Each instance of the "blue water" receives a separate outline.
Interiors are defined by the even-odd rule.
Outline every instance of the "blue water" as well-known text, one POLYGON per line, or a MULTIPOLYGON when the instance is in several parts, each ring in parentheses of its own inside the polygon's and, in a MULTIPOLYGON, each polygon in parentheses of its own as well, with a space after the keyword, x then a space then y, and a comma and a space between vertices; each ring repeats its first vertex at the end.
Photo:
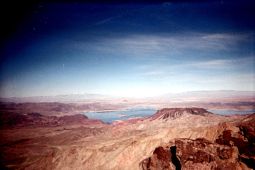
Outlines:
MULTIPOLYGON (((150 108, 132 108, 132 109, 113 111, 95 112, 88 112, 84 113, 88 118, 93 119, 98 119, 103 121, 107 123, 112 123, 113 121, 120 120, 126 120, 132 118, 140 117, 144 117, 152 115, 156 112, 156 109, 150 108)), ((207 110, 209 111, 216 114, 226 115, 237 114, 246 114, 255 113, 255 110, 235 110, 219 109, 215 109, 213 110, 207 110)))
POLYGON ((116 111, 97 112, 88 112, 84 113, 88 118, 93 119, 99 119, 107 123, 112 123, 113 121, 120 120, 125 120, 130 118, 143 117, 149 116, 154 114, 156 111, 155 109, 151 108, 132 108, 132 109, 116 111))
POLYGON ((217 110, 207 110, 209 111, 216 114, 226 115, 237 114, 248 114, 255 113, 255 110, 229 110, 223 109, 219 109, 217 110))

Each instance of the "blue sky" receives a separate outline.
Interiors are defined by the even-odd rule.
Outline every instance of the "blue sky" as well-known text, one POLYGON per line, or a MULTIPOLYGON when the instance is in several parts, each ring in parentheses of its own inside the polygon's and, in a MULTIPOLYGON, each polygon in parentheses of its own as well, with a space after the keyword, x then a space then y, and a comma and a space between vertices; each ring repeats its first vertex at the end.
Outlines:
POLYGON ((81 3, 40 3, 34 9, 31 15, 25 17, 17 27, 17 31, 7 40, 1 50, 0 91, 1 97, 12 97, 37 96, 82 93, 93 93, 133 97, 144 97, 158 95, 171 92, 176 92, 204 90, 241 90, 248 91, 255 90, 255 73, 254 66, 255 62, 254 49, 255 26, 254 19, 254 1, 208 1, 204 2, 170 1, 169 2, 147 3, 107 3, 103 4, 81 3))

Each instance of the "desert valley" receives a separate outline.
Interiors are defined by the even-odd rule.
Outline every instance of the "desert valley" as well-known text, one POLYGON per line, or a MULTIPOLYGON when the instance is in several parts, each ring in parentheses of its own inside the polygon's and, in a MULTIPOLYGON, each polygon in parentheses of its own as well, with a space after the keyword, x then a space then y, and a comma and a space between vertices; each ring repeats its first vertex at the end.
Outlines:
MULTIPOLYGON (((200 105, 207 106, 207 108, 195 107, 190 106, 190 102, 185 104, 190 107, 171 107, 165 108, 166 103, 147 103, 143 100, 128 103, 126 99, 124 103, 122 98, 119 103, 115 98, 115 104, 107 104, 108 100, 97 102, 61 103, 57 102, 25 103, 1 103, 1 169, 111 169, 141 169, 145 170, 176 169, 254 169, 255 161, 255 114, 245 114, 245 110, 239 108, 253 109, 255 105, 251 98, 247 99, 252 102, 237 101, 232 98, 232 104, 228 101, 222 102, 218 109, 226 108, 235 110, 239 109, 241 114, 235 114, 221 115, 213 113, 207 110, 217 109, 215 103, 211 103, 201 102, 200 105), (153 114, 142 117, 127 118, 126 120, 114 120, 111 124, 98 119, 91 119, 86 116, 86 112, 98 110, 102 114, 108 114, 102 110, 124 110, 133 107, 137 107, 154 106, 156 111, 153 114)), ((195 106, 199 106, 198 101, 195 106)))

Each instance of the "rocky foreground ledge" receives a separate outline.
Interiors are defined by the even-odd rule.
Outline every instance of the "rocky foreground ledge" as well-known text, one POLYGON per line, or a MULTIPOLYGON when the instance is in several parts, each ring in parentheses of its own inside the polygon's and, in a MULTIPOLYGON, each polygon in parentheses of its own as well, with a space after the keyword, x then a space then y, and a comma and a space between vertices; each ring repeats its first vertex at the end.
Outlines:
MULTIPOLYGON (((166 144, 162 146, 158 146, 153 152, 152 156, 145 159, 139 164, 140 169, 147 170, 174 170, 185 169, 189 170, 198 169, 227 169, 225 170, 232 169, 230 170, 239 169, 255 169, 255 114, 252 114, 243 119, 237 123, 236 122, 236 127, 231 127, 226 123, 221 124, 225 130, 218 137, 214 142, 201 138, 193 139, 195 140, 182 138, 173 140, 166 144)), ((168 112, 172 117, 177 115, 170 111, 176 110, 174 109, 166 110, 162 110, 157 113, 158 115, 162 115, 163 112, 168 112)), ((200 110, 203 114, 204 110, 200 110)), ((181 114, 177 114, 178 116, 181 114)))

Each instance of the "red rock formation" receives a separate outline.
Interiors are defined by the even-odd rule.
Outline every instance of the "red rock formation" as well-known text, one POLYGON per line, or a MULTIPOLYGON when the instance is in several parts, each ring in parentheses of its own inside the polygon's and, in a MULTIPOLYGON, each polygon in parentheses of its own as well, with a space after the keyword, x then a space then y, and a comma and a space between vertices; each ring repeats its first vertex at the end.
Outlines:
POLYGON ((172 167, 169 165, 175 165, 177 170, 177 162, 180 161, 180 165, 178 167, 182 166, 182 169, 197 169, 195 168, 204 169, 248 169, 250 168, 255 169, 255 142, 254 144, 255 136, 254 126, 255 122, 255 114, 248 116, 244 119, 232 125, 238 127, 240 131, 234 131, 230 129, 226 128, 214 143, 202 138, 199 138, 195 140, 187 139, 177 139, 173 142, 169 142, 165 147, 160 146, 156 148, 152 156, 148 158, 141 162, 140 167, 145 170, 158 168, 159 169, 164 169, 164 167, 172 167), (172 150, 173 146, 176 150, 176 157, 174 161, 173 154, 172 150))
POLYGON ((224 130, 222 136, 221 134, 217 140, 216 138, 216 143, 229 146, 235 146, 238 148, 240 155, 239 157, 241 161, 251 168, 255 169, 255 114, 253 114, 248 116, 243 120, 237 123, 237 127, 239 127, 239 132, 234 132, 230 130, 224 130))
POLYGON ((145 170, 154 169, 159 169, 157 170, 164 169, 172 169, 171 165, 175 165, 176 169, 192 169, 200 168, 198 169, 247 169, 247 166, 239 160, 239 154, 237 146, 228 146, 210 142, 204 139, 200 138, 195 140, 185 139, 176 139, 174 143, 172 141, 168 146, 156 148, 152 156, 148 158, 141 162, 140 167, 145 170), (180 163, 177 168, 177 164, 176 159, 174 162, 173 156, 172 147, 176 148, 176 156, 180 163), (168 152, 170 148, 171 152, 168 152))
POLYGON ((174 167, 170 161, 171 159, 171 155, 168 150, 160 146, 155 149, 152 156, 144 160, 140 165, 140 166, 142 169, 159 170, 159 169, 166 170, 174 170, 174 167))

